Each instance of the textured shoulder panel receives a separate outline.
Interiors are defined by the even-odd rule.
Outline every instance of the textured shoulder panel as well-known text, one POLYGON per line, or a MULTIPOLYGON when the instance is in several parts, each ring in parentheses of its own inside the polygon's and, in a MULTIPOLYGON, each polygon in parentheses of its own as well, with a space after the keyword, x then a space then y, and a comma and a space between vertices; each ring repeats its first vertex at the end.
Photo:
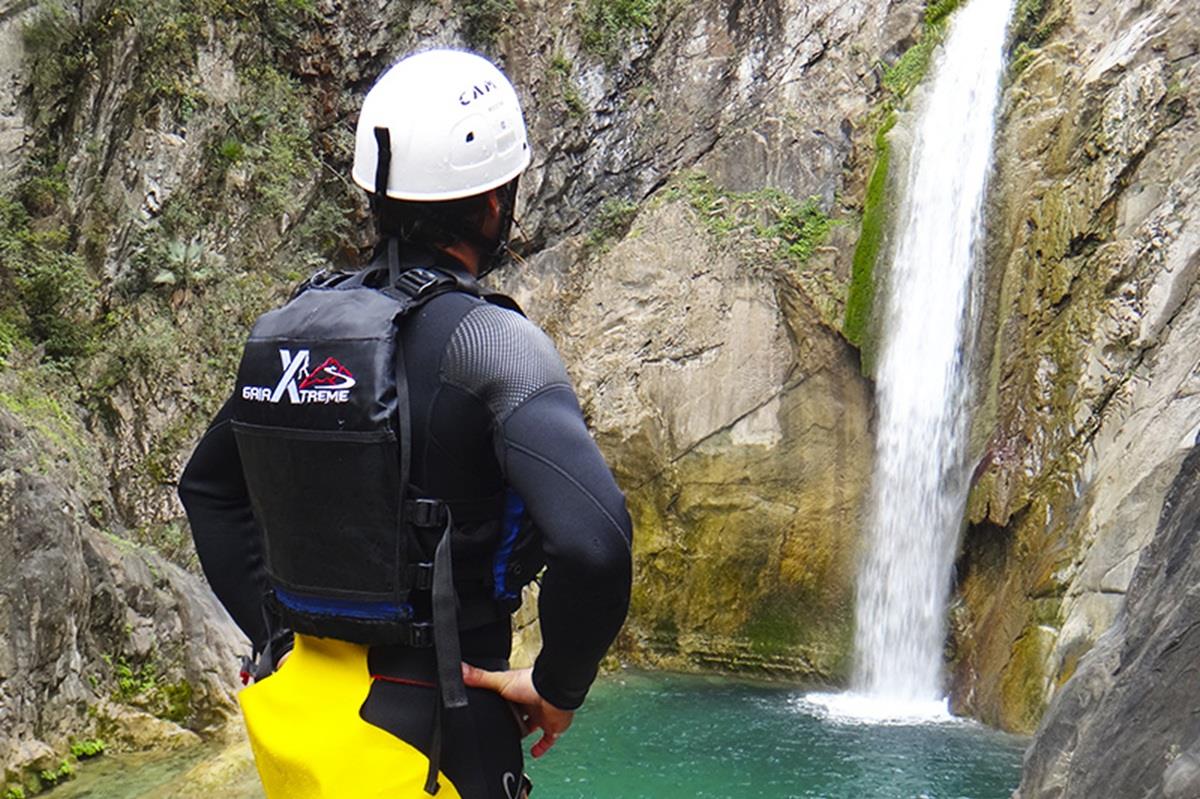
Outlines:
POLYGON ((442 379, 477 396, 486 403, 497 420, 501 422, 524 401, 542 389, 552 385, 570 385, 569 377, 552 341, 536 325, 517 313, 489 304, 480 304, 463 318, 448 343, 441 369, 442 379))

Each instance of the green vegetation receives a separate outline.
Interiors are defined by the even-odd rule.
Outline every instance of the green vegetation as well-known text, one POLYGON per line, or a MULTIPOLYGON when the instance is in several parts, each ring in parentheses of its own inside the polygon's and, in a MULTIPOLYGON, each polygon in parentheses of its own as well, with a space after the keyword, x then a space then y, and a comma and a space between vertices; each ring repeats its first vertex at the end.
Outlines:
POLYGON ((266 214, 274 215, 300 212, 300 183, 319 170, 319 165, 312 151, 312 132, 306 116, 306 101, 297 83, 271 65, 259 65, 248 68, 240 76, 240 96, 225 111, 230 128, 222 141, 240 143, 240 161, 245 164, 245 180, 259 208, 266 214))
POLYGON ((895 111, 909 93, 927 77, 935 49, 944 39, 950 15, 961 5, 962 0, 930 0, 925 9, 924 19, 918 40, 883 72, 881 83, 887 93, 877 111, 879 121, 874 140, 875 159, 869 176, 863 206, 859 238, 855 250, 842 330, 844 337, 861 351, 863 373, 870 373, 874 356, 874 342, 870 339, 875 293, 875 269, 888 223, 886 193, 889 179, 890 149, 886 136, 896 122, 895 111))
POLYGON ((614 64, 619 58, 624 48, 637 36, 651 29, 658 23, 664 4, 663 0, 588 0, 578 9, 579 23, 582 34, 582 43, 585 50, 601 58, 609 64, 614 64))
POLYGON ((119 702, 127 702, 143 694, 149 693, 156 688, 158 679, 156 667, 151 663, 146 663, 136 669, 130 665, 124 656, 120 655, 115 658, 110 655, 104 655, 103 660, 112 668, 113 676, 116 682, 116 687, 113 694, 113 699, 119 702))
POLYGON ((705 173, 689 172, 666 191, 666 198, 684 197, 697 213, 708 232, 718 239, 734 238, 765 243, 776 257, 797 265, 804 263, 825 239, 835 222, 822 211, 816 197, 802 201, 776 188, 765 188, 750 192, 729 192, 717 187, 705 173))
POLYGON ((103 754, 106 749, 106 742, 102 739, 97 738, 77 741, 71 744, 70 749, 71 754, 77 759, 82 760, 96 757, 103 754))
POLYGON ((927 26, 939 25, 948 18, 948 16, 962 4, 963 0, 931 0, 927 4, 924 15, 924 21, 927 26))
POLYGON ((932 0, 926 7, 924 22, 918 41, 906 50, 897 61, 885 70, 882 79, 882 85, 897 99, 902 98, 925 78, 927 74, 934 51, 944 38, 949 15, 961 4, 962 0, 932 0))
POLYGON ((917 43, 906 50, 899 59, 884 72, 882 83, 885 88, 898 97, 903 97, 913 88, 921 82, 927 73, 933 51, 938 43, 938 38, 927 34, 917 43))
POLYGON ((26 799, 26 794, 24 788, 20 786, 15 786, 7 789, 4 794, 4 799, 26 799))
POLYGON ((640 207, 635 203, 617 198, 609 198, 598 209, 595 221, 588 235, 584 246, 589 252, 604 252, 615 241, 621 238, 629 229, 640 207))
POLYGON ((505 30, 509 18, 517 11, 515 0, 469 0, 453 4, 454 9, 462 17, 463 34, 465 41, 473 48, 487 50, 494 46, 499 35, 505 30))
POLYGON ((0 407, 21 418, 23 422, 39 432, 44 439, 62 452, 69 453, 81 449, 83 444, 78 423, 63 407, 54 395, 56 387, 53 380, 39 378, 52 377, 44 371, 24 375, 25 379, 14 381, 9 390, 0 391, 0 407))
POLYGON ((139 665, 131 664, 124 655, 105 655, 102 660, 110 666, 115 684, 112 695, 114 701, 142 708, 160 718, 177 723, 185 722, 193 713, 193 689, 188 681, 169 682, 164 676, 157 657, 153 655, 139 665))
POLYGON ((141 525, 133 531, 132 537, 136 542, 153 550, 177 565, 195 573, 199 573, 199 562, 193 546, 190 530, 182 522, 173 520, 162 524, 157 523, 141 525))
POLYGON ((874 272, 887 223, 886 190, 889 172, 890 148, 886 136, 895 123, 895 114, 890 112, 879 128, 875 138, 875 162, 871 172, 864 201, 860 233, 853 257, 852 272, 843 327, 843 336, 863 353, 863 370, 868 370, 873 348, 868 341, 874 304, 875 285, 874 272))
MULTIPOLYGON (((23 345, 40 346, 46 359, 61 361, 74 359, 92 352, 96 331, 95 317, 98 301, 96 282, 88 272, 81 258, 68 252, 69 231, 52 219, 36 219, 26 205, 9 197, 0 196, 0 259, 6 267, 0 274, 0 369, 15 349, 23 345)), ((37 208, 56 207, 57 202, 50 199, 59 196, 59 181, 41 178, 26 182, 17 192, 37 208)))
POLYGON ((37 776, 41 782, 43 789, 48 788, 68 779, 74 775, 75 770, 73 765, 68 760, 62 760, 57 769, 43 769, 39 771, 37 776))
POLYGON ((1011 48, 1009 64, 1009 76, 1012 77, 1020 73, 1032 60, 1034 54, 1049 38, 1065 19, 1059 0, 1018 0, 1011 23, 1011 48))
POLYGON ((562 51, 556 51, 549 62, 548 71, 551 77, 557 81, 558 92, 568 115, 575 118, 581 118, 587 115, 588 108, 574 80, 574 66, 562 51))
MULTIPOLYGON (((333 251, 347 227, 343 185, 321 175, 318 140, 307 117, 313 99, 279 64, 287 61, 274 48, 280 37, 297 31, 313 13, 311 1, 206 2, 194 7, 172 2, 136 9, 112 2, 101 5, 82 22, 50 14, 38 17, 25 34, 42 47, 30 56, 29 70, 38 71, 43 50, 70 46, 76 37, 103 29, 112 36, 139 36, 138 47, 189 22, 188 13, 203 11, 221 24, 242 29, 255 48, 238 48, 234 54, 239 85, 236 97, 218 109, 201 103, 192 109, 205 112, 206 160, 196 178, 172 187, 149 224, 135 224, 114 281, 107 285, 93 324, 65 328, 90 334, 90 346, 47 346, 47 353, 80 352, 85 355, 71 399, 80 400, 114 431, 123 423, 116 404, 178 383, 181 364, 201 367, 189 381, 189 394, 180 404, 190 429, 161 436, 153 428, 144 472, 157 486, 173 480, 178 452, 166 452, 168 443, 182 449, 213 409, 216 373, 227 379, 247 321, 267 306, 284 281, 296 280, 320 254, 333 251), (283 233, 289 234, 289 247, 279 244, 283 233)), ((111 238, 127 221, 122 198, 91 193, 71 215, 79 221, 79 230, 52 229, 48 220, 34 219, 31 227, 44 237, 55 234, 53 254, 73 266, 85 263, 111 270, 111 238)), ((12 352, 28 350, 56 329, 33 335, 18 303, 0 305, 0 363, 12 352)), ((20 197, 26 207, 47 210, 65 205, 66 185, 53 183, 61 171, 41 170, 52 180, 28 181, 20 197)), ((140 114, 152 125, 174 115, 169 100, 153 92, 117 114, 118 137, 123 117, 140 114)), ((100 80, 111 54, 102 43, 90 42, 89 65, 76 81, 100 80)), ((82 174, 99 168, 110 144, 89 142, 82 174)), ((39 131, 39 153, 52 153, 70 144, 56 142, 55 130, 39 131)), ((209 35, 210 22, 205 22, 198 39, 188 39, 179 63, 192 63, 197 45, 209 35)), ((128 84, 137 86, 151 63, 137 52, 128 84)), ((146 539, 175 542, 175 531, 156 522, 146 539)), ((63 108, 76 108, 87 98, 71 92, 61 93, 63 108)), ((98 304, 90 301, 59 304, 78 315, 98 304)), ((183 563, 191 562, 190 547, 171 547, 183 563)), ((13 294, 0 275, 0 298, 13 294)), ((54 320, 44 311, 34 321, 54 320)), ((56 297, 39 295, 47 307, 56 297)), ((60 291, 76 284, 59 281, 60 291)))
POLYGON ((1025 44, 1031 47, 1038 47, 1045 43, 1053 32, 1063 22, 1063 16, 1059 13, 1054 13, 1057 9, 1055 0, 1018 0, 1011 23, 1011 34, 1013 46, 1025 44))
MULTIPOLYGON (((30 116, 36 139, 43 148, 64 144, 70 133, 70 118, 98 88, 98 84, 116 69, 128 76, 128 90, 110 99, 118 136, 131 129, 136 115, 159 114, 184 123, 211 101, 201 92, 196 57, 198 47, 208 40, 214 22, 254 33, 260 59, 292 47, 301 28, 315 18, 314 0, 165 0, 148 4, 137 0, 104 0, 90 9, 80 4, 79 13, 68 13, 61 4, 47 4, 23 30, 27 67, 30 116)), ((98 147, 111 147, 111 143, 96 142, 98 147)))

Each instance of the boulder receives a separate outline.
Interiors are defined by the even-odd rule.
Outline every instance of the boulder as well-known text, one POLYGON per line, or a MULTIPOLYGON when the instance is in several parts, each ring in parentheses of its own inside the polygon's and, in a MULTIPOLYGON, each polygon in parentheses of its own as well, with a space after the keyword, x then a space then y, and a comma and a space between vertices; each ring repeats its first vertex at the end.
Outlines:
POLYGON ((1066 799, 1101 796, 1182 798, 1200 796, 1200 720, 1196 708, 1196 672, 1200 657, 1200 513, 1200 449, 1192 448, 1170 487, 1154 535, 1140 555, 1122 607, 1114 623, 1083 658, 1050 707, 1027 754, 1017 798, 1022 799, 1066 799))

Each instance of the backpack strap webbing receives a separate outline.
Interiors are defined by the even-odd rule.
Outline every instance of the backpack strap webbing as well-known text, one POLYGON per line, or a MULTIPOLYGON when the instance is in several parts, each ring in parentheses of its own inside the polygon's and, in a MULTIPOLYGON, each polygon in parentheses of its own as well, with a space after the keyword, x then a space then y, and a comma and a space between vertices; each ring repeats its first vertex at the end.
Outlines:
MULTIPOLYGON (((428 758, 429 764, 424 791, 431 796, 439 791, 438 775, 440 770, 444 712, 465 709, 468 704, 461 666, 462 662, 457 615, 457 598, 454 586, 451 544, 453 521, 449 508, 445 507, 444 528, 434 554, 432 580, 433 640, 437 672, 437 686, 428 758)), ((389 275, 389 293, 400 293, 403 307, 396 317, 397 326, 406 315, 435 296, 455 289, 479 295, 477 284, 443 271, 417 267, 401 271, 399 260, 399 242, 393 238, 386 243, 389 275)), ((402 534, 398 539, 398 546, 404 546, 408 538, 404 533, 408 529, 412 504, 408 500, 411 471, 411 407, 403 343, 397 330, 397 342, 395 350, 395 384, 400 445, 400 484, 402 493, 398 520, 402 534)), ((406 562, 402 557, 405 553, 397 553, 397 562, 406 562)))

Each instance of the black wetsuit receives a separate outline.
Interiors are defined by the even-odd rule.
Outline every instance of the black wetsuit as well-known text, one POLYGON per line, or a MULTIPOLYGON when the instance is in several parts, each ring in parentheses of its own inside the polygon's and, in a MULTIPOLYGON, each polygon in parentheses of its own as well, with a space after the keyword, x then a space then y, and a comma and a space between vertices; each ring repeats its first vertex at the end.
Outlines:
MULTIPOLYGON (((401 324, 411 403, 413 485, 461 510, 454 515, 465 533, 454 538, 455 566, 491 557, 492 542, 472 541, 470 531, 500 513, 506 488, 517 492, 538 529, 545 562, 539 604, 543 646, 532 676, 539 695, 562 710, 580 706, 627 612, 631 578, 631 524, 622 495, 588 431, 566 372, 549 338, 523 316, 459 291, 434 297, 401 324)), ((263 599, 267 591, 260 532, 252 514, 230 420, 232 403, 227 403, 211 424, 185 469, 179 491, 189 517, 201 565, 215 593, 258 650, 269 643, 263 599)), ((426 716, 433 702, 412 695, 430 674, 428 651, 375 647, 370 654, 370 671, 378 676, 361 717, 412 742, 411 731, 428 729, 426 716)), ((486 669, 506 668, 512 631, 508 616, 474 623, 467 619, 461 634, 463 658, 486 669)), ((495 767, 510 769, 520 751, 511 717, 491 701, 480 701, 475 711, 477 726, 507 725, 500 739, 484 747, 506 761, 495 767)), ((461 743, 449 729, 442 768, 452 780, 461 743)))

